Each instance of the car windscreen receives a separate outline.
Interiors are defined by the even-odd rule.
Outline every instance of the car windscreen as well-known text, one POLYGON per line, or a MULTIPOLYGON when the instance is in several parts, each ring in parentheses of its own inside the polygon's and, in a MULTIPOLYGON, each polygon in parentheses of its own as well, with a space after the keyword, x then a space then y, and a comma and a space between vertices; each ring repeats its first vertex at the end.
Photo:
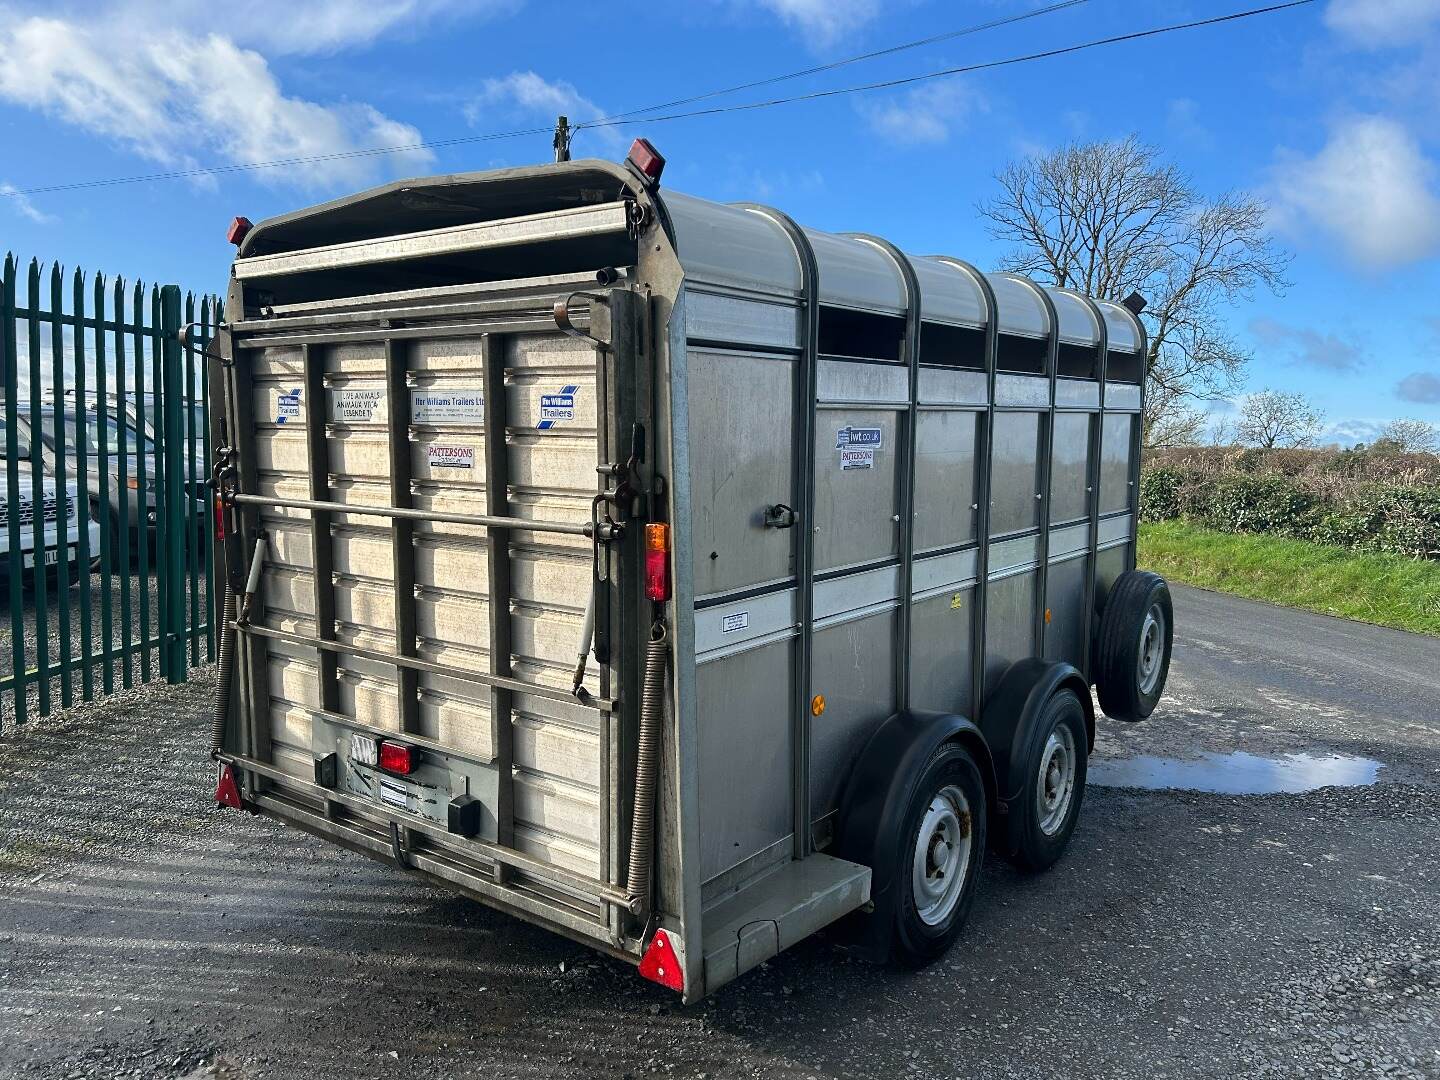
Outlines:
MULTIPOLYGON (((154 455, 154 445, 149 437, 139 435, 134 428, 127 426, 124 431, 124 452, 128 455, 138 454, 154 455)), ((100 454, 101 428, 97 415, 91 413, 86 416, 83 427, 86 454, 96 455, 100 454)), ((121 426, 114 416, 106 416, 105 421, 105 442, 108 455, 115 456, 121 452, 121 426)), ((63 431, 66 455, 77 454, 76 416, 73 410, 65 410, 63 414, 63 431)), ((54 449, 56 425, 55 409, 42 409, 41 418, 42 437, 48 448, 54 449)))
MULTIPOLYGON (((16 431, 17 444, 16 457, 21 459, 30 457, 31 450, 27 432, 21 427, 16 431)), ((8 428, 4 420, 0 418, 0 453, 8 454, 8 428)))

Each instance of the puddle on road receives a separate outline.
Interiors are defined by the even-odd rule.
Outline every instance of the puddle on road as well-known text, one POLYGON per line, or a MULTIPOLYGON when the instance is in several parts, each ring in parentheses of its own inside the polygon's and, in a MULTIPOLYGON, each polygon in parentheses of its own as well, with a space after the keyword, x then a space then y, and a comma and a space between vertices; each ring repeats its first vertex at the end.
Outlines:
POLYGON ((1292 754, 1273 759, 1243 752, 1206 753, 1197 758, 1170 758, 1143 756, 1121 759, 1092 759, 1089 764, 1088 783, 1099 786, 1158 790, 1177 789, 1236 795, 1305 792, 1328 786, 1365 786, 1375 782, 1382 764, 1370 759, 1341 755, 1292 754))

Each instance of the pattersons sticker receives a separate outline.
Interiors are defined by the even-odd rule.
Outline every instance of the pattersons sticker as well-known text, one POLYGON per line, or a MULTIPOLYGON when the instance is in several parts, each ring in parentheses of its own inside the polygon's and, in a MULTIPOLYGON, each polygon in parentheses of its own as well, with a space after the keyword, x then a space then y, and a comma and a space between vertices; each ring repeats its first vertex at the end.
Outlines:
POLYGON ((473 469, 475 456, 474 447, 454 445, 432 444, 427 447, 427 462, 432 469, 473 469))

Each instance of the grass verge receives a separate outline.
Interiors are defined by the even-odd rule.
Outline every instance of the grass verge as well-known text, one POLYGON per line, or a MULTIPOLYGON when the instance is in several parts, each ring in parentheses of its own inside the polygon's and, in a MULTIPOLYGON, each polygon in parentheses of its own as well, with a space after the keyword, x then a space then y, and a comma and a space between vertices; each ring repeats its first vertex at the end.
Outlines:
POLYGON ((1357 553, 1338 548, 1272 536, 1215 532, 1176 521, 1141 524, 1138 563, 1170 580, 1283 605, 1440 637, 1440 562, 1419 561, 1391 555, 1357 553))

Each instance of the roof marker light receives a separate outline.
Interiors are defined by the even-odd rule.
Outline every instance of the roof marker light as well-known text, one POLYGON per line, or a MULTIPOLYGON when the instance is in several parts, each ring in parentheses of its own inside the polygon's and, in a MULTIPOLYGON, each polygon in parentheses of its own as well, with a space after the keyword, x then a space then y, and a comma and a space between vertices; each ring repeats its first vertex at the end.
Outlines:
POLYGON ((627 160, 634 168, 654 184, 658 184, 666 162, 650 142, 644 138, 636 138, 628 151, 627 160))
POLYGON ((233 245, 237 246, 241 245, 253 226, 249 219, 243 216, 237 216, 232 221, 226 233, 227 241, 233 245))

